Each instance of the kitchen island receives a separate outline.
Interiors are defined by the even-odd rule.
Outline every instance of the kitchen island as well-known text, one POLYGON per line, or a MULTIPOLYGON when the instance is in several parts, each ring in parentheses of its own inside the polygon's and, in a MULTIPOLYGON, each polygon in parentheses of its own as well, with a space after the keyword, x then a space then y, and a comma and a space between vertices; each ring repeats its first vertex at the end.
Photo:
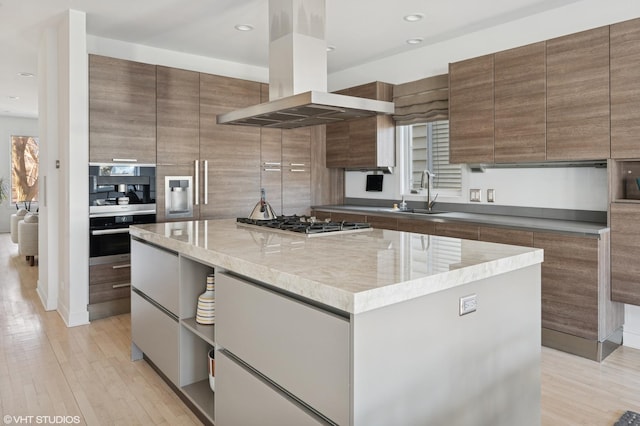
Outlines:
POLYGON ((144 355, 209 421, 221 426, 239 424, 342 424, 347 425, 430 424, 540 424, 540 265, 544 254, 538 249, 377 229, 345 234, 309 236, 236 224, 233 219, 155 224, 131 227, 132 245, 132 357, 137 360, 144 355), (216 271, 216 326, 200 326, 194 319, 198 295, 204 291, 206 275, 216 271), (208 389, 207 351, 216 347, 215 393, 208 389))

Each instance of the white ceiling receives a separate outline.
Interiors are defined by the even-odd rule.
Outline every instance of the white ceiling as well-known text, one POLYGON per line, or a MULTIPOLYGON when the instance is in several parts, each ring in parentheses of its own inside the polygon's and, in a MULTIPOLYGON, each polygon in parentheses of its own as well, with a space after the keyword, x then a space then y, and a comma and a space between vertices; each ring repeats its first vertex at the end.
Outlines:
MULTIPOLYGON (((268 0, 0 0, 0 115, 37 117, 37 78, 18 77, 19 72, 36 73, 38 44, 43 29, 55 22, 58 15, 68 9, 84 11, 87 16, 87 32, 96 36, 265 67, 268 67, 268 0), (234 29, 235 24, 251 24, 255 29, 250 32, 240 32, 234 29), (8 99, 17 95, 17 100, 8 99)), ((326 0, 327 43, 337 48, 328 54, 328 73, 333 72, 436 42, 452 38, 575 2, 580 0, 330 0, 326 0), (423 13, 425 18, 418 22, 406 22, 402 17, 413 13, 423 13), (425 41, 418 45, 407 45, 406 39, 422 37, 425 41)))

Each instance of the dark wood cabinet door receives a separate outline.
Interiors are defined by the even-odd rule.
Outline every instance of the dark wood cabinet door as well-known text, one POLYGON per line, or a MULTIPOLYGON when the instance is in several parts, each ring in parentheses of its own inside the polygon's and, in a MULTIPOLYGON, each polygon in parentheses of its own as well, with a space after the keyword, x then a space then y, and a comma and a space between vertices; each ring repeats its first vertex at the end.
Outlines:
POLYGON ((201 199, 200 213, 202 219, 234 218, 240 215, 249 215, 260 196, 260 129, 245 126, 221 125, 216 124, 216 115, 260 103, 260 83, 238 79, 206 74, 200 74, 200 153, 201 167, 208 170, 206 177, 203 171, 202 189, 206 185, 208 189, 206 196, 201 199))
POLYGON ((638 136, 640 132, 640 18, 612 25, 610 29, 611 116, 611 157, 619 159, 630 158, 640 158, 640 140, 638 136))
POLYGON ((603 27, 554 39, 547 41, 547 160, 574 160, 605 159, 610 157, 609 63, 609 27, 603 27))
POLYGON ((282 210, 285 215, 307 215, 310 213, 311 199, 311 128, 300 128, 298 129, 288 129, 282 131, 282 161, 283 165, 282 184, 282 210))
POLYGON ((640 228, 640 205, 634 204, 612 203, 610 210, 611 240, 611 300, 640 306, 640 228))
POLYGON ((157 164, 172 165, 184 165, 199 160, 199 110, 200 74, 196 72, 161 66, 157 66, 157 164))
POLYGON ((94 55, 89 55, 89 162, 121 162, 121 160, 140 163, 156 164, 156 66, 148 64, 94 55))
POLYGON ((449 64, 449 101, 450 163, 494 163, 494 55, 484 56, 449 64))
POLYGON ((546 58, 545 42, 533 44, 501 52, 495 54, 495 73, 494 77, 495 93, 495 163, 502 163, 544 161, 546 157, 546 58))
POLYGON ((588 238, 546 233, 534 233, 534 247, 544 249, 544 261, 542 265, 542 327, 593 340, 598 339, 598 307, 599 293, 598 242, 597 238, 588 238))

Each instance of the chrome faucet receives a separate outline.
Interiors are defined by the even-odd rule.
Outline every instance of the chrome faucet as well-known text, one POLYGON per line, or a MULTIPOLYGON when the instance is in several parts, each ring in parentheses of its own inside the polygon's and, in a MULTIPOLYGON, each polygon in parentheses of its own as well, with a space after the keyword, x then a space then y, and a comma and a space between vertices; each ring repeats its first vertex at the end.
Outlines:
POLYGON ((431 178, 435 177, 435 174, 426 169, 422 172, 421 183, 421 189, 427 189, 427 211, 431 211, 436 201, 438 194, 436 193, 435 197, 431 200, 431 178))

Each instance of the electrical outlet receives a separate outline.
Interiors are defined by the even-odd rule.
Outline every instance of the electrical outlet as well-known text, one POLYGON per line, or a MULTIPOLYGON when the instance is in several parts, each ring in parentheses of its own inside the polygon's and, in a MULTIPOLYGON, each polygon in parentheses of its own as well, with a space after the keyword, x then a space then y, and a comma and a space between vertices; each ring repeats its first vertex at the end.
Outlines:
POLYGON ((487 202, 491 203, 495 202, 495 189, 488 189, 487 192, 487 202))
POLYGON ((459 313, 460 316, 468 314, 476 311, 477 307, 477 298, 475 293, 471 295, 465 296, 460 298, 459 313))
POLYGON ((473 202, 481 202, 481 196, 482 192, 481 189, 470 189, 470 201, 473 202))

